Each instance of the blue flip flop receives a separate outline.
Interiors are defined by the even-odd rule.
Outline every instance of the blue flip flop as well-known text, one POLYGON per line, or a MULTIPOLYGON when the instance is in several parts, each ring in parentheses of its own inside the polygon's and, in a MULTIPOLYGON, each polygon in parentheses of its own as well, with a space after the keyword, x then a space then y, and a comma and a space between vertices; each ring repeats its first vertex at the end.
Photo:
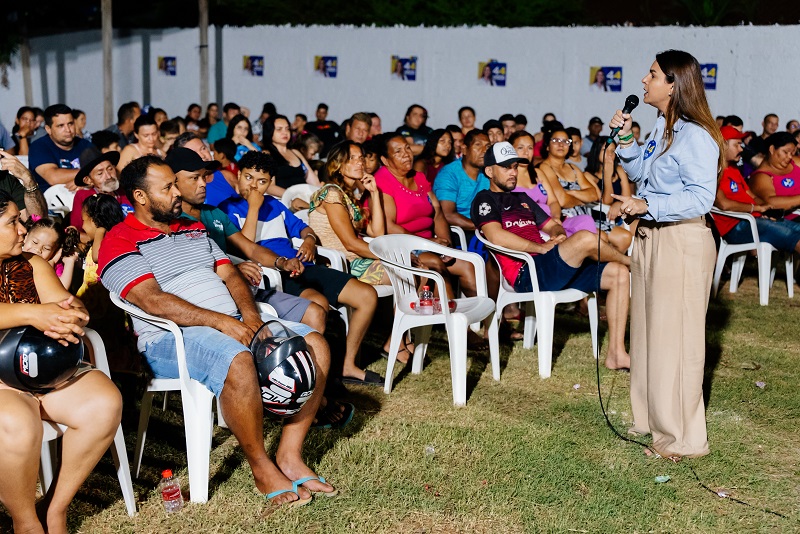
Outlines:
POLYGON ((280 495, 287 493, 294 493, 298 496, 298 500, 288 502, 280 505, 282 507, 289 507, 287 508, 303 506, 307 504, 313 500, 313 494, 306 499, 300 499, 297 490, 299 488, 293 485, 293 489, 288 489, 278 490, 265 495, 264 496, 266 500, 271 502, 271 499, 280 495))
MULTIPOLYGON (((296 494, 300 486, 309 481, 316 480, 323 484, 327 483, 324 477, 320 476, 309 476, 294 481, 292 482, 293 486, 293 490, 296 494)), ((314 491, 309 489, 313 495, 321 495, 327 497, 335 497, 338 493, 338 489, 334 488, 331 492, 318 491, 314 491)))

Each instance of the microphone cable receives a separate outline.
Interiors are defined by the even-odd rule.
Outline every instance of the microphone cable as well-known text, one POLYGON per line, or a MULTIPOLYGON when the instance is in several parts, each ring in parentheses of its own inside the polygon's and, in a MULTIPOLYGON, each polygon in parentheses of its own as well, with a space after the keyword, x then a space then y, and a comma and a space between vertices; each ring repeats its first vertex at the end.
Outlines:
MULTIPOLYGON (((599 360, 602 342, 597 338, 595 353, 597 394, 601 410, 607 426, 618 438, 626 442, 638 445, 650 451, 655 458, 664 458, 648 444, 621 434, 610 421, 602 397, 599 360)), ((673 460, 673 462, 685 466, 693 476, 700 487, 719 498, 726 499, 741 505, 759 510, 766 513, 785 519, 790 519, 788 516, 764 507, 759 507, 731 496, 728 492, 721 490, 715 491, 702 481, 692 466, 685 462, 673 460)), ((599 298, 601 278, 600 270, 601 236, 602 229, 598 228, 597 233, 596 287, 597 291, 595 297, 598 308, 598 328, 599 326, 599 298)), ((605 183, 605 159, 607 149, 610 143, 606 142, 603 148, 600 163, 601 167, 600 200, 601 210, 605 183)))

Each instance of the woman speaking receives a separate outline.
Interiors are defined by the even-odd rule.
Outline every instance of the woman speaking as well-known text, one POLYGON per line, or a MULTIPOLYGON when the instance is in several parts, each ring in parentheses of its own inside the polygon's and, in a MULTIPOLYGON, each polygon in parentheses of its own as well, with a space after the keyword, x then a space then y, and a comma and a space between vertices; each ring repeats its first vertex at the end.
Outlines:
POLYGON ((643 81, 644 102, 658 109, 658 118, 643 147, 636 143, 631 132, 632 118, 618 110, 608 125, 621 128, 617 152, 630 179, 637 183, 638 197, 616 195, 609 214, 612 219, 620 215, 639 218, 632 258, 631 347, 631 398, 634 424, 630 431, 639 434, 652 434, 654 450, 664 458, 699 457, 709 453, 702 388, 705 356, 705 321, 715 259, 715 247, 711 232, 705 225, 705 217, 715 198, 718 174, 724 166, 722 155, 723 140, 708 106, 698 62, 691 54, 670 50, 658 54, 643 81))

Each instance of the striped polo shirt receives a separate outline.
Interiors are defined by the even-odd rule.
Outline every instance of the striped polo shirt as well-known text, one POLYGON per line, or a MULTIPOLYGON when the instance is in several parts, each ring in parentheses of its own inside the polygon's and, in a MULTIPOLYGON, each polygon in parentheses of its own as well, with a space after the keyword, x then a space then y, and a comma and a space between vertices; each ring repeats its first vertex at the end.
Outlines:
MULTIPOLYGON (((124 298, 133 287, 145 280, 154 278, 163 291, 177 296, 186 301, 199 307, 232 316, 239 314, 235 303, 222 279, 216 273, 216 267, 231 262, 211 238, 202 223, 179 217, 171 223, 169 234, 143 224, 133 214, 129 214, 123 222, 113 227, 104 238, 99 252, 98 271, 102 284, 110 291, 124 298)), ((143 351, 147 343, 164 335, 166 331, 134 318, 134 327, 138 335, 138 349, 143 351)))

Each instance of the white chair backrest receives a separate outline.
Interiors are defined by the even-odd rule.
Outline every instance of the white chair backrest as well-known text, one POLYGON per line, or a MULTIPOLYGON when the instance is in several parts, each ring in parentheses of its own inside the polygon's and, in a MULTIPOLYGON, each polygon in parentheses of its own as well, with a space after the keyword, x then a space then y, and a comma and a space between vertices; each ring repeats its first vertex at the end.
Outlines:
POLYGON ((300 210, 294 213, 295 216, 306 224, 308 225, 309 223, 309 210, 307 209, 303 209, 305 210, 300 210))
POLYGON ((320 188, 319 186, 310 184, 298 184, 288 187, 281 198, 281 202, 288 208, 291 209, 291 203, 296 198, 309 202, 310 199, 313 193, 320 188))
POLYGON ((47 202, 48 211, 52 211, 60 214, 64 216, 72 210, 73 201, 75 193, 68 190, 65 184, 58 184, 48 188, 43 194, 46 202, 47 202))

